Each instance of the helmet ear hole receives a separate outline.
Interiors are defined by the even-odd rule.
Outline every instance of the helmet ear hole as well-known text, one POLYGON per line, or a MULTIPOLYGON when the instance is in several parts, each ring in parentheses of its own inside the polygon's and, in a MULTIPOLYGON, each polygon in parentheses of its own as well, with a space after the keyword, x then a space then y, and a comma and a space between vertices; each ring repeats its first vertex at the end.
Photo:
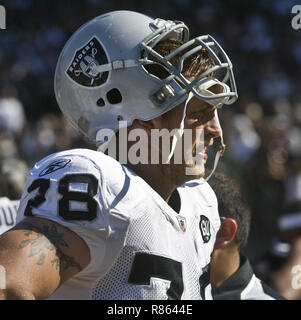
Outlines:
POLYGON ((108 100, 110 104, 117 104, 122 102, 122 96, 120 92, 117 88, 113 88, 115 89, 111 89, 108 93, 107 91, 107 100, 108 100))
POLYGON ((162 65, 158 63, 153 63, 155 64, 152 64, 144 66, 145 70, 152 75, 157 77, 162 80, 170 76, 170 72, 167 69, 167 68, 162 65))
POLYGON ((105 101, 101 98, 99 98, 96 103, 98 107, 104 107, 105 105, 105 101))

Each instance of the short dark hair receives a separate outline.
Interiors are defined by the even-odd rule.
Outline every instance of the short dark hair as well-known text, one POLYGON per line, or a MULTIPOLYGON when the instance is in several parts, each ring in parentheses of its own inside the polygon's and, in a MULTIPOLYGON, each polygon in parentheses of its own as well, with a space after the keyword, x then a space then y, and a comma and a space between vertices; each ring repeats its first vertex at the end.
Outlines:
POLYGON ((237 182, 236 182, 224 173, 220 172, 215 172, 208 182, 214 191, 217 197, 218 203, 218 209, 220 217, 231 218, 235 220, 238 226, 235 238, 239 250, 243 249, 247 242, 249 234, 251 217, 251 212, 246 200, 237 182))

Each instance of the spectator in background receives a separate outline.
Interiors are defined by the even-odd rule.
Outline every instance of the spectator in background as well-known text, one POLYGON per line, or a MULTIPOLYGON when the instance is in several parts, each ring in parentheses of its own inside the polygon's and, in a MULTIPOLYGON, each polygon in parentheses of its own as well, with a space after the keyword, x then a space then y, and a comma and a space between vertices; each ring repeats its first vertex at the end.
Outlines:
POLYGON ((0 104, 0 131, 7 132, 16 135, 20 135, 23 129, 26 120, 24 111, 23 106, 21 102, 18 98, 17 89, 13 86, 5 86, 1 93, 0 104))
POLYGON ((275 237, 272 245, 264 255, 256 264, 255 266, 258 271, 274 289, 288 299, 293 300, 301 300, 301 287, 300 283, 301 261, 301 166, 300 159, 296 158, 291 158, 288 173, 284 183, 285 188, 284 197, 285 201, 284 214, 279 217, 278 222, 279 236, 275 237))
POLYGON ((242 250, 247 242, 250 225, 250 211, 237 186, 229 177, 221 173, 215 173, 209 181, 209 183, 215 192, 218 200, 218 205, 221 222, 221 227, 217 234, 214 250, 212 254, 210 279, 213 299, 218 300, 282 300, 283 298, 273 291, 264 283, 256 277, 248 259, 243 255, 242 250))
POLYGON ((2 157, 0 161, 0 234, 4 233, 9 229, 13 227, 16 223, 17 210, 19 205, 19 201, 26 182, 26 175, 28 171, 28 167, 24 161, 14 158, 4 158, 2 157))
POLYGON ((0 160, 0 196, 4 196, 10 199, 15 200, 19 200, 21 196, 23 190, 26 183, 26 176, 29 169, 25 162, 21 160, 14 158, 10 158, 8 159, 4 159, 0 160))
POLYGON ((299 204, 297 212, 287 214, 279 219, 280 236, 278 244, 280 244, 286 248, 285 256, 281 265, 270 277, 270 285, 285 297, 290 300, 301 300, 301 284, 300 279, 301 267, 301 205, 299 204))
POLYGON ((11 85, 7 85, 1 90, 0 97, 0 180, 0 196, 4 196, 10 199, 19 200, 25 185, 25 178, 28 171, 28 167, 25 161, 20 160, 18 146, 17 142, 21 139, 26 121, 25 112, 22 104, 18 97, 18 92, 15 86, 11 85))
POLYGON ((18 97, 18 93, 16 87, 12 85, 7 85, 1 90, 0 97, 0 235, 15 225, 16 221, 17 210, 22 192, 26 183, 26 175, 28 171, 28 167, 25 161, 19 159, 19 155, 17 141, 21 138, 26 121, 24 109, 22 104, 18 97))

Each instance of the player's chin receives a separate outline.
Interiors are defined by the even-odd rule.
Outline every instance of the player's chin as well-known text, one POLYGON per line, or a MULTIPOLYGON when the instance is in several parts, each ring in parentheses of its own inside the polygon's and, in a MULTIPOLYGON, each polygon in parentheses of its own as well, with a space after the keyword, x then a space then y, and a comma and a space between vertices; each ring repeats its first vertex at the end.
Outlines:
POLYGON ((185 171, 186 181, 200 179, 204 177, 205 175, 205 169, 204 162, 201 164, 186 164, 185 167, 185 171))

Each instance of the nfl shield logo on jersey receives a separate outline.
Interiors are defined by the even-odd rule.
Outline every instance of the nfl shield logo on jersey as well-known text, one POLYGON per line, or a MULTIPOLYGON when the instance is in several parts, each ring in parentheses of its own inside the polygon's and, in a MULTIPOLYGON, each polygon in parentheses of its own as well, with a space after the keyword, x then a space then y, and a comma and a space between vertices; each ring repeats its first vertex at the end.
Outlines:
POLYGON ((179 225, 182 231, 185 232, 186 230, 186 221, 185 217, 181 216, 179 216, 178 214, 177 219, 179 223, 179 225))
POLYGON ((199 227, 201 232, 202 238, 204 242, 205 243, 209 242, 210 238, 211 238, 210 225, 210 221, 206 216, 202 215, 200 216, 200 220, 199 227))
POLYGON ((108 63, 108 59, 106 54, 99 40, 95 36, 90 40, 83 46, 77 50, 73 59, 71 63, 66 71, 67 75, 73 80, 79 84, 86 87, 96 87, 104 84, 107 80, 109 72, 103 72, 101 73, 97 71, 96 67, 100 65, 108 63))

